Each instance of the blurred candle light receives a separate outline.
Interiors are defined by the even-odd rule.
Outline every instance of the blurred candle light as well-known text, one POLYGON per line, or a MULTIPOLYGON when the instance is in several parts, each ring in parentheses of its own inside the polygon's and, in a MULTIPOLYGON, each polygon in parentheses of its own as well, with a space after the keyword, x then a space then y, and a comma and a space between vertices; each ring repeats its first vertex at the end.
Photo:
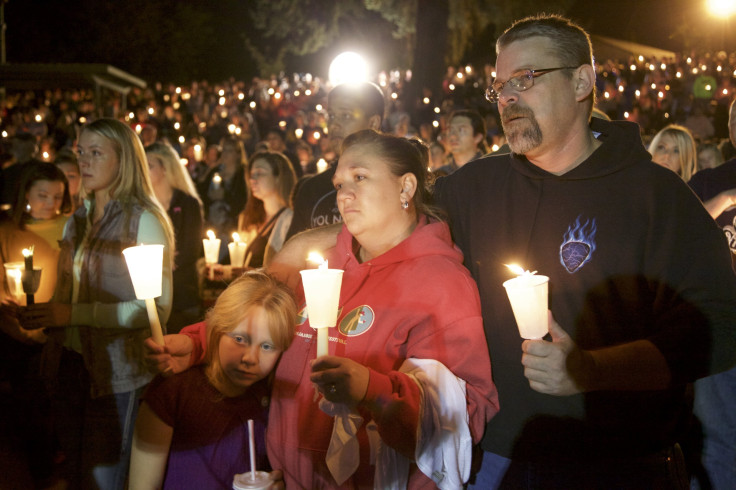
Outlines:
POLYGON ((231 266, 239 268, 243 267, 247 246, 246 242, 242 241, 238 233, 234 232, 232 236, 233 241, 228 244, 229 253, 231 266))
POLYGON ((219 253, 221 241, 219 238, 216 238, 214 231, 210 229, 206 231, 207 238, 203 239, 203 243, 205 259, 205 263, 210 266, 209 269, 209 276, 211 280, 214 279, 214 265, 218 263, 219 259, 219 253))

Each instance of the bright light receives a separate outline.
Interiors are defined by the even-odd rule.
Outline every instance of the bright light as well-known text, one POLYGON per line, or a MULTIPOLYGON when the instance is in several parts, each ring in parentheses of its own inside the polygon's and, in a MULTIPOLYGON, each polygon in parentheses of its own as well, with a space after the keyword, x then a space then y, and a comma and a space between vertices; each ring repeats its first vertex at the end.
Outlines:
POLYGON ((43 117, 39 114, 38 113, 35 117, 35 121, 39 123, 43 120, 43 117))
POLYGON ((629 117, 629 112, 627 111, 625 111, 624 114, 623 113, 625 119, 628 119, 629 117))
POLYGON ((175 130, 179 130, 181 126, 179 122, 175 122, 174 124, 174 128, 175 130))
POLYGON ((439 114, 441 110, 440 107, 435 107, 434 110, 435 113, 439 114))
POLYGON ((315 109, 318 113, 319 112, 323 111, 323 106, 321 104, 317 104, 315 107, 315 109))
POLYGON ((238 95, 238 99, 240 100, 244 100, 244 95, 243 93, 239 93, 238 95))
POLYGON ((186 140, 184 136, 179 136, 178 141, 183 144, 186 140))
POLYGON ((220 106, 224 106, 226 104, 226 100, 225 97, 220 97, 218 101, 218 102, 220 106))
POLYGON ((148 108, 148 113, 149 115, 153 115, 154 113, 155 112, 153 107, 149 107, 151 108, 148 108))
POLYGON ((284 120, 280 120, 282 121, 279 121, 278 125, 282 130, 286 128, 287 122, 284 120))
POLYGON ((635 64, 631 64, 629 68, 630 68, 631 71, 636 71, 636 66, 635 64))
POLYGON ((423 100, 423 102, 425 105, 430 103, 430 99, 428 97, 424 97, 423 100))
POLYGON ((301 139, 303 135, 303 129, 301 128, 296 128, 294 132, 295 132, 296 139, 297 138, 301 139))
POLYGON ((437 121, 433 121, 432 124, 434 128, 438 128, 439 126, 439 122, 437 121))
POLYGON ((249 105, 249 106, 251 109, 255 109, 256 107, 256 103, 255 101, 251 101, 249 105))
POLYGON ((348 51, 340 54, 331 62, 329 69, 329 79, 332 85, 336 86, 343 83, 348 83, 363 82, 367 80, 367 64, 363 57, 357 53, 348 51))
POLYGON ((306 89, 305 91, 305 95, 307 96, 311 96, 311 92, 312 93, 310 89, 306 89))
POLYGON ((733 14, 736 10, 736 0, 708 0, 707 5, 709 11, 711 15, 718 17, 724 18, 728 17, 733 14))
POLYGON ((319 131, 315 131, 313 134, 313 138, 316 140, 319 140, 321 137, 321 135, 319 131))
POLYGON ((222 97, 223 95, 224 97, 225 92, 222 88, 220 91, 219 89, 218 95, 222 97))

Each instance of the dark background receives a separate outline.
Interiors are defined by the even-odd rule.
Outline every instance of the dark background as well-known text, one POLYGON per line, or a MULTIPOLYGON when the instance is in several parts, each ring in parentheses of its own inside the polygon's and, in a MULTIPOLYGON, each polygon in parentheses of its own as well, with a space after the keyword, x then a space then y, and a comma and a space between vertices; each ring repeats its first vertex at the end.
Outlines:
POLYGON ((419 0, 419 16, 407 15, 402 6, 412 2, 344 0, 338 2, 299 0, 6 0, 5 9, 7 62, 90 62, 111 64, 146 80, 184 83, 196 79, 223 80, 231 76, 242 79, 278 73, 309 72, 325 76, 330 59, 347 49, 358 50, 373 61, 374 69, 409 68, 438 71, 437 65, 494 62, 493 41, 512 19, 543 10, 567 14, 591 32, 677 51, 693 48, 734 51, 734 34, 728 22, 707 16, 704 0, 628 0, 606 1, 576 0, 548 0, 453 2, 446 0, 419 0), (416 27, 416 35, 405 35, 406 27, 416 27), (377 11, 364 8, 369 2, 379 6, 377 11))

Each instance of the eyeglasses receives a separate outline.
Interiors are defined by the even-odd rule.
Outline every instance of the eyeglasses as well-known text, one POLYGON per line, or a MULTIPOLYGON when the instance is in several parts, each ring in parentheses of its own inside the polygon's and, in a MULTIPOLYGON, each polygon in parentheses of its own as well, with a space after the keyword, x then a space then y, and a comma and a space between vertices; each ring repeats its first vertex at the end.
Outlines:
POLYGON ((554 71, 566 69, 575 69, 578 67, 571 67, 561 67, 533 70, 522 70, 519 75, 514 76, 510 78, 505 82, 500 82, 495 80, 487 87, 485 94, 486 99, 492 103, 497 103, 499 99, 502 90, 507 84, 513 89, 518 92, 522 92, 527 90, 532 87, 534 83, 534 79, 547 73, 554 71))

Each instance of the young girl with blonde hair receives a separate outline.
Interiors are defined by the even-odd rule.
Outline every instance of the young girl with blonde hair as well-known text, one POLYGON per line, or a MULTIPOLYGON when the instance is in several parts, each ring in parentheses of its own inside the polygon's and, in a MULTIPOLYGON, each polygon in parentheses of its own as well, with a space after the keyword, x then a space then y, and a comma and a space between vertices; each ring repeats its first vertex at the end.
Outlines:
POLYGON ((265 444, 265 433, 270 395, 270 384, 273 371, 281 355, 291 344, 296 316, 296 306, 290 290, 284 285, 262 272, 251 271, 236 279, 218 298, 213 309, 207 315, 207 348, 204 364, 170 377, 155 378, 144 395, 135 429, 130 475, 130 490, 166 488, 231 488, 233 476, 250 470, 246 423, 249 418, 254 420, 258 470, 269 470, 265 444))

